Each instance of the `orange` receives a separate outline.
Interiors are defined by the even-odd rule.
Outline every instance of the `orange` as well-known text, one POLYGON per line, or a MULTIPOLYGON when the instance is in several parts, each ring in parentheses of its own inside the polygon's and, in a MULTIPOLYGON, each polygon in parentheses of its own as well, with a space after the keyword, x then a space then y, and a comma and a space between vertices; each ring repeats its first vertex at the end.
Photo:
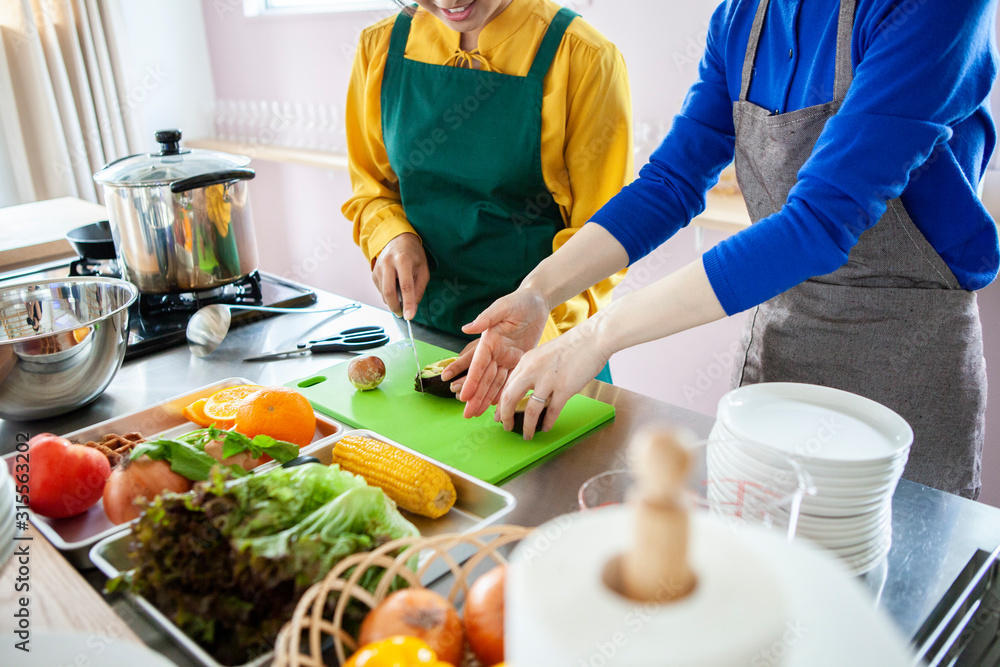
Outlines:
POLYGON ((312 406, 302 394, 292 389, 280 386, 262 388, 238 404, 235 413, 235 430, 251 438, 257 435, 264 434, 276 439, 304 446, 311 443, 316 430, 316 419, 312 406))
POLYGON ((237 408, 242 401, 262 389, 260 385, 237 385, 217 392, 209 397, 204 406, 203 410, 207 420, 213 421, 218 424, 222 422, 232 422, 236 415, 237 408))
POLYGON ((214 424, 221 429, 229 429, 234 425, 234 420, 218 420, 214 421, 205 414, 204 407, 208 399, 202 398, 194 402, 183 408, 182 415, 190 421, 202 427, 208 427, 214 424))

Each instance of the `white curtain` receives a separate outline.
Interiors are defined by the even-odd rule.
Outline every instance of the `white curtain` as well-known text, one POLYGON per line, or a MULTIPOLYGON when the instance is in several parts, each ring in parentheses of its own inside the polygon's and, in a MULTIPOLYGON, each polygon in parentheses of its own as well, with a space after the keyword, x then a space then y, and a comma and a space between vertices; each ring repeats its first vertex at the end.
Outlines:
POLYGON ((91 176, 109 161, 129 154, 129 142, 114 75, 114 55, 107 39, 101 0, 0 0, 0 177, 6 181, 6 193, 0 191, 0 205, 22 203, 67 196, 100 202, 100 193, 91 176))

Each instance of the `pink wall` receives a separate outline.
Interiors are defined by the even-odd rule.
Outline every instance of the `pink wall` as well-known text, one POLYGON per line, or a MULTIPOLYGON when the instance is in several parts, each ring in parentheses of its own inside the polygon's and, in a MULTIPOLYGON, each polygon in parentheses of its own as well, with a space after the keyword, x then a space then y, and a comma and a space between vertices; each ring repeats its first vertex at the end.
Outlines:
MULTIPOLYGON (((300 16, 244 18, 237 2, 202 1, 217 95, 221 99, 246 99, 335 104, 342 109, 356 38, 362 28, 381 17, 378 13, 317 14, 300 16)), ((346 173, 257 160, 253 196, 264 269, 374 304, 379 304, 366 263, 351 238, 351 228, 339 211, 351 187, 346 173)), ((643 162, 681 103, 688 85, 694 79, 708 19, 716 3, 711 0, 693 3, 676 0, 629 0, 624 14, 620 2, 609 0, 580 0, 570 4, 620 46, 625 56, 632 84, 634 115, 641 138, 637 147, 637 163, 643 162)), ((718 399, 728 390, 734 343, 745 319, 739 316, 619 353, 612 362, 616 384, 705 414, 714 414, 718 399)), ((638 288, 698 257, 695 232, 687 229, 664 247, 635 266, 621 291, 638 288)), ((980 293, 992 385, 1000 385, 1000 286, 993 285, 980 293)), ((993 405, 989 414, 984 500, 1000 507, 1000 406, 993 405)), ((722 239, 718 233, 706 232, 704 242, 706 248, 722 239)))

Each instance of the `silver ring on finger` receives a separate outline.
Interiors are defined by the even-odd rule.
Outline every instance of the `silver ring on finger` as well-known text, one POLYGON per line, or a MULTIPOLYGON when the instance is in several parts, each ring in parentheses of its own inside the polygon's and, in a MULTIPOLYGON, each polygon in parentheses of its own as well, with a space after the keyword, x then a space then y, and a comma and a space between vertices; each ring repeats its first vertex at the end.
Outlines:
POLYGON ((541 403, 547 406, 549 399, 545 398, 544 399, 540 397, 533 393, 528 397, 531 399, 541 403))

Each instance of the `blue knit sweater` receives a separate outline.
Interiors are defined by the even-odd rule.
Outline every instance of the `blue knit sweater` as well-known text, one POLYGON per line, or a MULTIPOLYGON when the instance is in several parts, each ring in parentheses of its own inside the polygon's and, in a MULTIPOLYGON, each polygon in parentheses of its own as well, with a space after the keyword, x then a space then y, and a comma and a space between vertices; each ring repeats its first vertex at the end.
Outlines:
MULTIPOLYGON (((707 251, 702 259, 714 290, 726 312, 732 314, 761 303, 811 277, 828 274, 844 264, 857 238, 885 212, 888 200, 899 196, 915 224, 948 264, 964 289, 980 289, 995 278, 1000 260, 996 227, 975 192, 995 146, 996 134, 987 102, 998 65, 994 29, 996 0, 859 0, 852 39, 854 80, 840 111, 829 121, 782 209, 707 251)), ((698 77, 666 137, 640 172, 640 177, 594 215, 593 221, 608 229, 627 250, 631 263, 652 251, 704 209, 704 196, 734 155, 732 104, 739 96, 743 61, 758 0, 727 0, 713 14, 698 77)), ((832 100, 839 0, 772 0, 768 9, 749 96, 751 103, 782 113, 832 100)))

